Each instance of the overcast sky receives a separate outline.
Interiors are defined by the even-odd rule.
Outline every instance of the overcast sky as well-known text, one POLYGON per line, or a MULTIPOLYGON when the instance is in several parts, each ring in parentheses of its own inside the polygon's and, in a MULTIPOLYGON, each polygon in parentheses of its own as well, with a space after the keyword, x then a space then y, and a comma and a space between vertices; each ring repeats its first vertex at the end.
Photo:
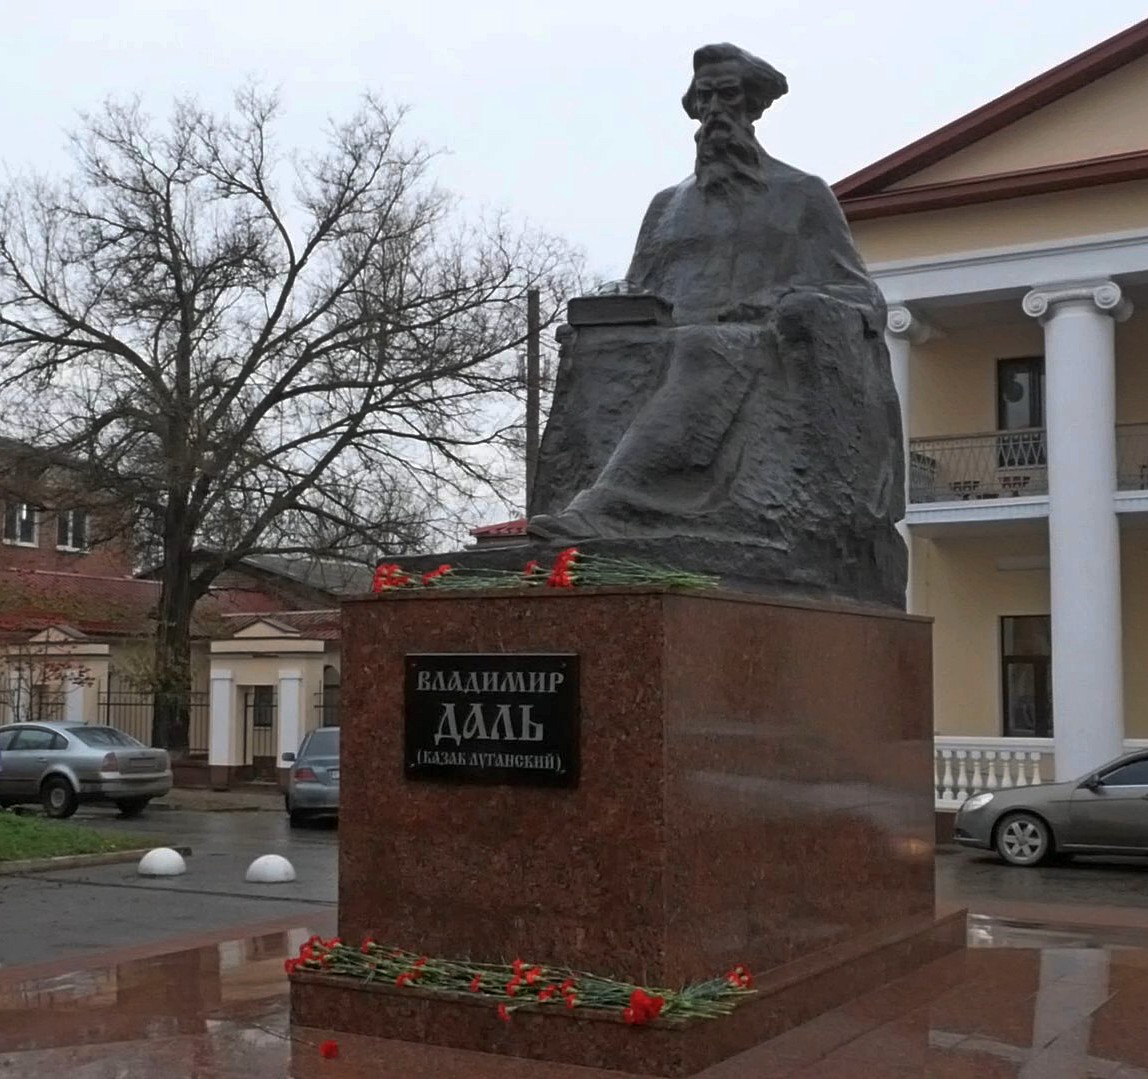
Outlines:
POLYGON ((5 0, 0 54, 0 157, 11 167, 64 168, 64 133, 80 110, 96 106, 106 96, 139 93, 160 112, 174 95, 192 92, 214 105, 227 105, 232 88, 250 76, 281 88, 286 108, 284 140, 300 146, 315 142, 325 116, 346 114, 366 87, 412 107, 409 133, 451 152, 439 163, 440 180, 478 206, 500 206, 585 248, 590 271, 611 277, 623 274, 642 213, 653 193, 688 174, 692 164, 692 125, 677 103, 689 79, 691 50, 704 42, 729 40, 763 56, 789 76, 790 92, 759 123, 758 135, 773 154, 833 182, 1144 17, 1144 0, 1082 4, 1075 0, 870 0, 866 3, 819 0, 464 0, 101 0, 58 0, 43 4, 5 0))

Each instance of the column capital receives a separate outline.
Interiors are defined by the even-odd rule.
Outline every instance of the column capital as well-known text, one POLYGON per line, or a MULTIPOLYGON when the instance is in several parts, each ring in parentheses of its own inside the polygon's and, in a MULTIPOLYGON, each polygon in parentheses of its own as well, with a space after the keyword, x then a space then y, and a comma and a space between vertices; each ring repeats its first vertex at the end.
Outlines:
POLYGON ((895 338, 909 341, 916 344, 920 344, 937 335, 933 327, 918 316, 905 304, 894 304, 887 308, 886 333, 895 338))
POLYGON ((1062 304, 1092 305, 1100 313, 1110 315, 1116 322, 1125 321, 1132 313, 1133 307, 1118 284, 1110 280, 1072 282, 1041 286, 1032 289, 1023 297, 1022 308, 1027 315, 1042 321, 1053 316, 1062 304))

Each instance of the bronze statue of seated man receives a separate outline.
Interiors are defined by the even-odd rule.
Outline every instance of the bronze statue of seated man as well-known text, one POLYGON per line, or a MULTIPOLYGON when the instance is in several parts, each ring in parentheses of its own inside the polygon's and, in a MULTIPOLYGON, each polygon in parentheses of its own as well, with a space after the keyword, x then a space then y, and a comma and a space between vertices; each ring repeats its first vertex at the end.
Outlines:
POLYGON ((786 79, 769 64, 728 43, 697 49, 683 107, 698 124, 694 173, 655 196, 644 218, 628 274, 591 305, 601 317, 571 317, 530 502, 529 536, 546 541, 697 539, 750 545, 792 560, 799 580, 804 558, 813 577, 827 559, 871 560, 888 596, 904 588, 904 549, 894 526, 905 510, 900 415, 883 338, 886 305, 855 250, 845 218, 825 182, 770 157, 755 138, 754 123, 787 89, 786 79))

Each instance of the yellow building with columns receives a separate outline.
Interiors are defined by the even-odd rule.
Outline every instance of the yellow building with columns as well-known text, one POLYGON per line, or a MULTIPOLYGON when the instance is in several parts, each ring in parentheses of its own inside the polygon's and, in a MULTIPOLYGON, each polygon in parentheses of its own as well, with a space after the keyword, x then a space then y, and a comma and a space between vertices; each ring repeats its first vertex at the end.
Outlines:
POLYGON ((934 618, 937 808, 953 808, 974 790, 1076 776, 1148 738, 1148 355, 1148 19, 834 185, 860 249, 889 304, 887 336, 906 432, 908 508, 902 527, 910 549, 909 610, 934 618))

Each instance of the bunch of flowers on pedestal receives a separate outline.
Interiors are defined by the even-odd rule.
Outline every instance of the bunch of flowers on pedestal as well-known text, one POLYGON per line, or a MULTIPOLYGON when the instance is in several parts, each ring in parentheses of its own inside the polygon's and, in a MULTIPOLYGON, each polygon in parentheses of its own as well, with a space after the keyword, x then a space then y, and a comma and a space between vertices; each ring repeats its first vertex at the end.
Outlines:
POLYGON ((692 588, 713 588, 721 582, 717 576, 651 565, 631 560, 610 558, 585 553, 573 546, 560 552, 549 570, 536 560, 529 561, 522 571, 459 567, 444 564, 418 577, 404 573, 397 563, 384 563, 376 569, 371 590, 377 593, 399 589, 422 588, 439 590, 538 587, 561 589, 599 586, 638 585, 692 588))
POLYGON ((678 989, 653 989, 569 969, 531 964, 518 957, 510 965, 444 960, 399 949, 366 938, 358 947, 336 939, 324 940, 316 935, 302 946, 299 956, 285 961, 287 974, 308 971, 433 992, 473 994, 492 1003, 499 1018, 509 1022, 514 1011, 527 1005, 575 1011, 613 1012, 629 1025, 641 1026, 658 1019, 700 1019, 726 1016, 752 992, 752 974, 740 963, 724 976, 678 989))

